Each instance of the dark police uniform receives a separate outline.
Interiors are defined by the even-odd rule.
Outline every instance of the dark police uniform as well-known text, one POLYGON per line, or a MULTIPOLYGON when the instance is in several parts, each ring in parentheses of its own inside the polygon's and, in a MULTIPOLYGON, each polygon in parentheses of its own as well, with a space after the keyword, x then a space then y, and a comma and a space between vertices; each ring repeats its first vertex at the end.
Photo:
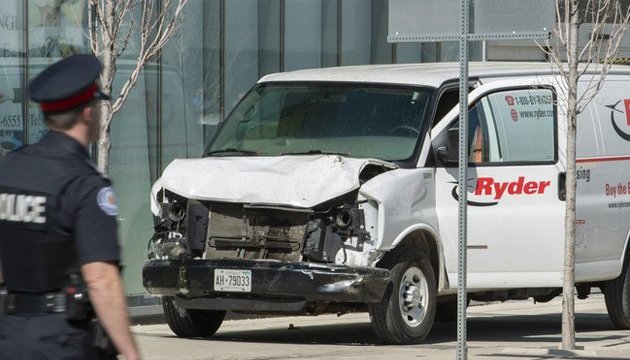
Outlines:
MULTIPOLYGON (((95 359, 99 357, 89 335, 89 318, 69 319, 67 310, 69 298, 75 295, 75 289, 69 286, 70 279, 80 273, 80 266, 92 262, 120 262, 116 220, 117 208, 110 181, 101 175, 90 160, 85 147, 73 138, 60 132, 50 131, 36 144, 25 146, 9 154, 0 164, 0 259, 8 296, 7 315, 0 320, 0 359, 95 359)), ((102 97, 95 82, 101 67, 94 57, 83 55, 66 59, 49 67, 32 82, 31 98, 42 103, 42 110, 49 112, 65 111, 102 97), (60 86, 65 88, 60 94, 50 90, 60 86)))

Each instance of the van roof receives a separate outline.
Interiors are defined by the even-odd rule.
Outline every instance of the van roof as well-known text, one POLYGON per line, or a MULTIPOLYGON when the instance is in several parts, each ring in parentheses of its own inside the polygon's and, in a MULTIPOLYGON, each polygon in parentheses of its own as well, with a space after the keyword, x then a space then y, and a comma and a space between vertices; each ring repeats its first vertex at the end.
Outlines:
MULTIPOLYGON (((259 82, 310 81, 354 82, 413 85, 438 87, 446 81, 456 80, 459 76, 459 62, 442 62, 436 63, 402 64, 348 66, 299 70, 272 74, 262 77, 259 82)), ((544 62, 469 62, 469 76, 481 78, 531 76, 552 74, 552 64, 544 62)), ((630 74, 630 66, 613 65, 608 74, 630 74)))

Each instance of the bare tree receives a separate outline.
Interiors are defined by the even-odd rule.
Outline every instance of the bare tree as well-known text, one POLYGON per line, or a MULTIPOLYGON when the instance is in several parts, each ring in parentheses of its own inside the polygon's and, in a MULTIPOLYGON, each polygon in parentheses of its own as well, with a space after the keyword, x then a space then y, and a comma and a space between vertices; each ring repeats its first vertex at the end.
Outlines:
POLYGON ((146 64, 156 56, 174 34, 181 19, 183 10, 189 0, 89 0, 88 11, 88 27, 91 50, 101 61, 103 65, 100 77, 101 84, 103 91, 112 95, 111 101, 103 101, 101 106, 100 133, 100 139, 98 143, 98 167, 105 173, 109 173, 109 156, 111 148, 110 133, 112 118, 121 108, 138 79, 141 72, 146 64), (118 94, 112 94, 112 87, 116 73, 118 59, 124 54, 130 44, 130 40, 138 36, 137 52, 134 48, 135 66, 124 82, 118 94))
POLYGON ((589 103, 601 88, 616 55, 630 16, 628 9, 623 10, 619 0, 556 0, 556 24, 552 36, 552 40, 547 42, 543 48, 549 58, 564 97, 561 102, 567 116, 566 183, 565 250, 562 304, 563 308, 562 323, 562 348, 566 350, 575 349, 575 229, 576 191, 576 140, 577 116, 589 103), (586 39, 580 44, 578 36, 580 27, 592 26, 586 39), (578 82, 582 77, 587 80, 580 82, 586 86, 578 91, 578 82), (610 30, 608 34, 604 34, 605 28, 610 30))

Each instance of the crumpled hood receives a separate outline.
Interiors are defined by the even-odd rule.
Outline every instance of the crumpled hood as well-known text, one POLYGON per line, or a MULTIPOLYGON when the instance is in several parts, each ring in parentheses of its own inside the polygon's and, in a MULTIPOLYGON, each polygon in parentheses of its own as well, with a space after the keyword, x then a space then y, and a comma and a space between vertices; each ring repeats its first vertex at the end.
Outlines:
POLYGON ((395 164, 375 159, 360 159, 348 158, 336 155, 313 155, 297 156, 260 157, 211 157, 199 159, 175 160, 164 170, 162 177, 153 185, 152 211, 157 214, 157 205, 155 195, 160 188, 164 188, 184 197, 193 199, 226 202, 265 204, 291 206, 301 208, 309 208, 359 188, 359 173, 368 164, 378 164, 395 169, 395 164))

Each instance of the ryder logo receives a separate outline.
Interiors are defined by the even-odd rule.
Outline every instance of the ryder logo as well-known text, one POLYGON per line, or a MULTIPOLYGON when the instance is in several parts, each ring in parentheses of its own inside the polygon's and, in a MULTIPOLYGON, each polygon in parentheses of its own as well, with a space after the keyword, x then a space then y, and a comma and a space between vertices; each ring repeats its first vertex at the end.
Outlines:
POLYGON ((546 188, 550 186, 551 181, 525 181, 525 176, 520 176, 517 181, 507 182, 496 182, 492 177, 486 177, 478 178, 476 188, 474 194, 478 196, 485 195, 493 196, 495 200, 500 200, 505 194, 514 195, 519 195, 526 194, 524 195, 542 194, 545 192, 546 188))
POLYGON ((622 99, 618 101, 614 104, 604 106, 611 109, 611 118, 612 126, 615 132, 623 139, 630 142, 630 99, 623 99, 623 110, 618 109, 620 103, 622 103, 622 99), (625 122, 623 125, 626 131, 622 130, 622 129, 617 123, 621 121, 615 119, 616 113, 621 113, 625 114, 625 122))
MULTIPOLYGON (((497 205, 499 201, 506 196, 544 194, 547 188, 551 185, 551 181, 526 181, 525 176, 521 176, 515 181, 510 181, 500 182, 491 177, 479 177, 476 182, 474 189, 471 194, 475 200, 469 200, 467 205, 474 206, 490 206, 497 205), (479 201, 483 198, 487 199, 491 197, 492 201, 479 201)), ((451 192, 454 199, 458 200, 457 187, 456 185, 451 192)))

